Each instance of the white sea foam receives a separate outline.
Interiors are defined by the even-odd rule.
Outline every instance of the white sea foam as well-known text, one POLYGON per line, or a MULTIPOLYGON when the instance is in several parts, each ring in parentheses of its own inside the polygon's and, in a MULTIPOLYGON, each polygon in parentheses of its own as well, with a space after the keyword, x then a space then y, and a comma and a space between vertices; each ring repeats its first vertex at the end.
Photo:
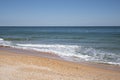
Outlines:
POLYGON ((11 42, 10 41, 6 41, 2 38, 0 38, 0 46, 11 46, 11 42))
POLYGON ((77 50, 79 47, 80 46, 74 45, 64 45, 56 44, 52 45, 51 43, 51 45, 45 44, 17 44, 17 46, 19 46, 25 49, 31 49, 39 51, 48 52, 56 53, 56 54, 60 55, 69 56, 73 56, 73 55, 77 50))
POLYGON ((78 59, 76 60, 82 60, 80 59, 87 61, 91 61, 103 63, 114 64, 118 64, 116 65, 120 64, 119 61, 120 63, 120 56, 116 55, 112 53, 109 53, 102 51, 91 48, 87 48, 79 45, 80 46, 76 45, 69 45, 53 44, 50 45, 46 44, 18 44, 16 45, 24 49, 30 49, 38 51, 49 52, 54 53, 58 55, 66 58, 67 57, 71 57, 75 58, 74 57, 78 59))
POLYGON ((0 37, 0 41, 3 41, 2 37, 1 39, 0 37))

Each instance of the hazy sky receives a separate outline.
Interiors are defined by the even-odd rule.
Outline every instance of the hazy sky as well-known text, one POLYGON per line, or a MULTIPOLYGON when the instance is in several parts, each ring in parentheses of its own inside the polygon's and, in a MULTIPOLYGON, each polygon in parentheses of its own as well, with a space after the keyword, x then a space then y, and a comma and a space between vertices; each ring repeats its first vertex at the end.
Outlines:
POLYGON ((120 26, 120 0, 0 0, 0 26, 120 26))

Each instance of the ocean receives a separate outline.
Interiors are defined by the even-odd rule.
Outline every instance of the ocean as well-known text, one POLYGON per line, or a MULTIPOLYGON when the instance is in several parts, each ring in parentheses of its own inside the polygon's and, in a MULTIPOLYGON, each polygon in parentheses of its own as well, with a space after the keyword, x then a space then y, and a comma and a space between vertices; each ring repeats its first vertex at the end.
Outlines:
POLYGON ((87 61, 101 63, 105 63, 109 64, 120 65, 120 27, 116 27, 112 26, 108 27, 97 27, 74 27, 62 27, 56 26, 52 27, 36 27, 32 26, 28 27, 2 27, 1 25, 0 30, 0 46, 8 46, 16 48, 26 49, 29 50, 33 50, 43 52, 49 52, 57 55, 67 60, 74 61, 78 61, 76 62, 83 61, 87 61))

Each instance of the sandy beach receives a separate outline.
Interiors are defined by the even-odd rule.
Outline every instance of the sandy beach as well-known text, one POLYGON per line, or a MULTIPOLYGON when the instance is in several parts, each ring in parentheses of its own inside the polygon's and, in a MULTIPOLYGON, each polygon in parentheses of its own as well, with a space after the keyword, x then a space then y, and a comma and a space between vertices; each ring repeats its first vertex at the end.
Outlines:
MULTIPOLYGON (((78 63, 69 62, 62 60, 52 59, 44 57, 30 55, 24 54, 22 54, 18 51, 18 53, 17 54, 14 50, 13 52, 9 50, 1 49, 0 50, 0 80, 120 80, 120 71, 111 70, 107 69, 100 68, 87 65, 77 64, 78 63), (18 54, 19 52, 20 54, 18 54)), ((45 53, 40 53, 43 54, 45 53)), ((120 69, 119 67, 118 69, 120 69)))

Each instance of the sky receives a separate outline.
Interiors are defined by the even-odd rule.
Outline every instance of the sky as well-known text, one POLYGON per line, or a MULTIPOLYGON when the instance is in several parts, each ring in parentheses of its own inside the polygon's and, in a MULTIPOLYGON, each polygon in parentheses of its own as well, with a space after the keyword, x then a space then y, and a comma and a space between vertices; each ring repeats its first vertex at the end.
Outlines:
POLYGON ((120 0, 0 0, 0 26, 120 26, 120 0))

